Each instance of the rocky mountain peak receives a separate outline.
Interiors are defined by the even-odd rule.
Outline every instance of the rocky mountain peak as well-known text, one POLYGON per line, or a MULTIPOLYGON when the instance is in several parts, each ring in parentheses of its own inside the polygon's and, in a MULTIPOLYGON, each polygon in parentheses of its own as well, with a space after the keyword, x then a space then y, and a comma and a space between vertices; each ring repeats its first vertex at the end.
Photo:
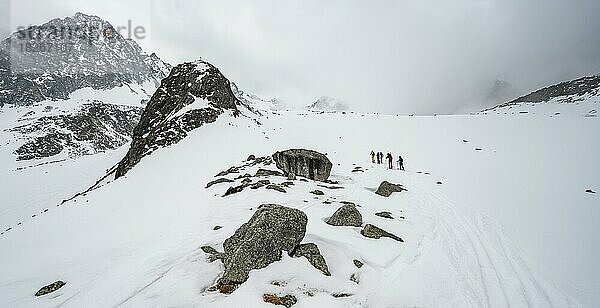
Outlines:
POLYGON ((24 104, 46 100, 66 99, 70 93, 81 88, 90 87, 97 89, 109 89, 126 84, 152 82, 157 86, 168 73, 172 67, 155 56, 146 54, 134 40, 124 38, 110 23, 97 16, 78 13, 71 17, 57 18, 41 25, 35 25, 17 31, 0 43, 0 101, 10 104, 24 104))
POLYGON ((232 91, 230 82, 214 65, 202 60, 197 60, 180 64, 173 68, 169 76, 165 78, 148 103, 137 126, 134 130, 133 139, 130 149, 118 166, 116 173, 116 177, 122 176, 134 166, 145 156, 149 155, 155 150, 178 142, 187 136, 187 133, 205 124, 215 122, 219 116, 228 109, 236 117, 239 113, 237 106, 240 102, 232 91))
POLYGON ((326 96, 322 96, 312 104, 306 107, 308 109, 324 111, 345 111, 349 109, 347 104, 340 100, 332 97, 326 96))

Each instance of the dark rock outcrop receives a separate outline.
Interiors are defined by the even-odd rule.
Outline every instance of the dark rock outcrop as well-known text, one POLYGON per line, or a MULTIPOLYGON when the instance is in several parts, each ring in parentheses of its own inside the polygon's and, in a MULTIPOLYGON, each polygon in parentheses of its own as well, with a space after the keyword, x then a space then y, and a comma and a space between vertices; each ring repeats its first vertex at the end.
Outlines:
POLYGON ((282 193, 286 193, 285 189, 279 185, 275 184, 270 184, 265 187, 265 189, 267 189, 274 190, 282 193))
POLYGON ((362 226, 363 221, 362 216, 355 206, 349 205, 343 205, 327 220, 327 224, 335 226, 353 226, 358 227, 362 226))
POLYGON ((295 296, 291 295, 286 295, 281 297, 274 294, 264 294, 263 297, 263 301, 267 303, 270 303, 276 305, 284 306, 288 308, 296 304, 297 300, 295 296))
POLYGON ((400 242, 404 242, 401 238, 382 229, 371 224, 367 224, 361 231, 361 234, 366 237, 371 238, 378 239, 382 237, 387 237, 395 240, 400 242))
POLYGON ((392 193, 397 192, 401 192, 407 190, 399 184, 393 184, 387 181, 385 181, 381 183, 376 192, 376 194, 386 197, 389 197, 392 193))
POLYGON ((327 180, 331 172, 332 164, 328 158, 324 155, 315 151, 302 149, 289 149, 291 150, 279 151, 273 154, 273 160, 275 161, 277 168, 283 171, 285 176, 288 176, 291 172, 296 176, 301 176, 312 180, 323 181, 327 180))
POLYGON ((328 269, 327 263, 321 254, 319 249, 317 245, 313 243, 304 243, 306 244, 301 244, 296 248, 292 254, 293 257, 305 257, 310 263, 314 267, 323 273, 324 275, 329 276, 331 275, 328 269))
POLYGON ((283 174, 281 172, 273 170, 263 169, 258 169, 255 175, 256 177, 267 176, 282 176, 283 174))
POLYGON ((224 193, 223 197, 231 195, 243 191, 244 188, 246 188, 246 185, 242 184, 243 185, 233 186, 229 187, 225 193, 224 193))
POLYGON ((358 268, 360 268, 364 265, 363 262, 360 261, 355 259, 356 260, 353 260, 354 265, 358 268))
POLYGON ((319 190, 314 190, 309 193, 311 193, 315 195, 320 195, 318 196, 324 195, 323 191, 319 190))
POLYGON ((223 243, 224 253, 223 263, 225 267, 225 271, 218 283, 220 290, 227 290, 246 281, 251 270, 264 268, 270 264, 281 259, 282 251, 293 252, 303 239, 306 231, 307 217, 302 211, 295 209, 274 204, 264 204, 259 207, 249 221, 236 230, 234 234, 223 243))
POLYGON ((393 217, 391 213, 387 211, 381 211, 383 212, 379 212, 375 214, 377 216, 389 219, 393 219, 393 217))
POLYGON ((16 138, 28 140, 13 152, 17 155, 17 160, 26 160, 46 158, 57 155, 65 151, 70 158, 94 154, 117 148, 129 142, 133 130, 141 115, 141 108, 129 106, 122 106, 95 101, 83 104, 80 109, 72 114, 65 114, 41 117, 29 123, 12 128, 7 131, 16 133, 16 138))
POLYGON ((51 284, 45 286, 39 289, 35 294, 36 297, 42 296, 50 293, 54 292, 62 287, 67 283, 64 282, 59 280, 51 284))
POLYGON ((161 81, 161 85, 152 96, 145 109, 137 126, 134 130, 132 143, 128 152, 118 165, 115 176, 118 177, 122 176, 134 166, 145 156, 149 155, 156 149, 174 144, 186 137, 189 132, 207 123, 215 122, 218 116, 226 110, 231 110, 235 116, 239 114, 236 106, 239 102, 232 92, 229 82, 216 67, 202 60, 181 64, 172 69, 170 75, 161 81))
POLYGON ((219 178, 217 179, 212 181, 208 183, 207 182, 206 188, 208 188, 216 184, 229 182, 233 182, 233 180, 225 178, 219 178))

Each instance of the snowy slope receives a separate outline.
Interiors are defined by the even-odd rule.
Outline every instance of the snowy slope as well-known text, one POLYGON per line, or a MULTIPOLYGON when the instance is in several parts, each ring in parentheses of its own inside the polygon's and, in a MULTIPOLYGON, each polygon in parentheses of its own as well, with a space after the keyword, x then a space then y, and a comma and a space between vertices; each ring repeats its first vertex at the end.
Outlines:
MULTIPOLYGON (((0 205, 0 228, 4 231, 12 225, 39 214, 48 208, 56 206, 63 200, 88 187, 123 157, 126 152, 130 137, 121 131, 127 127, 132 128, 136 123, 142 108, 141 100, 148 100, 154 86, 151 82, 141 86, 135 85, 126 85, 108 90, 95 90, 91 88, 83 88, 72 93, 69 99, 54 101, 43 101, 30 106, 4 106, 0 111, 0 166, 0 183, 3 199, 0 205), (64 146, 59 154, 16 161, 19 157, 15 152, 27 143, 56 132, 70 136, 68 142, 64 139, 56 141, 64 146), (98 119, 98 113, 82 114, 83 120, 100 121, 95 127, 102 134, 87 136, 92 130, 88 127, 81 127, 77 130, 65 125, 63 118, 74 120, 69 125, 79 125, 80 118, 73 118, 87 106, 98 109, 99 114, 117 121, 116 116, 131 115, 131 120, 124 119, 111 123, 98 119), (95 147, 95 143, 102 144, 102 148, 95 147)), ((36 144, 35 148, 41 150, 47 147, 36 144)))
MULTIPOLYGON (((596 261, 600 254, 600 241, 595 236, 600 213, 598 194, 585 194, 585 189, 600 190, 598 133, 600 129, 598 119, 575 116, 550 117, 537 114, 416 117, 329 113, 282 112, 261 117, 259 126, 254 116, 233 118, 227 115, 192 132, 178 144, 153 152, 122 178, 58 207, 38 199, 49 211, 33 218, 7 224, 14 228, 0 237, 0 306, 43 307, 121 306, 126 307, 203 306, 271 306, 262 302, 262 293, 293 294, 299 298, 295 307, 333 306, 544 307, 594 306, 600 299, 600 269, 596 261), (223 270, 219 262, 210 263, 199 247, 206 244, 217 247, 251 216, 258 205, 271 202, 302 209, 309 217, 306 239, 318 244, 333 275, 325 278, 303 259, 288 258, 251 273, 250 279, 230 296, 208 291, 223 270), (285 193, 268 190, 247 191, 223 198, 227 183, 204 188, 217 172, 241 163, 249 154, 265 156, 283 148, 311 148, 327 154, 334 165, 331 176, 345 188, 326 191, 320 198, 307 193, 317 187, 315 182, 298 182, 285 193), (403 244, 387 239, 374 240, 361 237, 359 229, 334 227, 323 223, 339 206, 341 200, 357 203, 366 223, 373 223, 405 239, 403 244), (386 170, 370 163, 369 152, 373 149, 404 155, 407 171, 386 170), (409 190, 386 199, 372 193, 382 180, 403 183, 409 190), (68 285, 42 299, 32 296, 38 288, 61 278, 68 285), (394 221, 374 216, 375 211, 391 211, 394 221), (357 270, 351 260, 361 259, 366 265, 357 270), (357 164, 365 168, 365 173, 350 172, 357 164), (357 272, 359 285, 348 279, 357 272), (283 287, 272 284, 274 280, 285 281, 283 287), (331 296, 342 293, 352 295, 347 297, 331 296)), ((2 182, 10 182, 12 175, 2 175, 2 182)), ((37 167, 30 172, 41 174, 45 170, 37 167)))

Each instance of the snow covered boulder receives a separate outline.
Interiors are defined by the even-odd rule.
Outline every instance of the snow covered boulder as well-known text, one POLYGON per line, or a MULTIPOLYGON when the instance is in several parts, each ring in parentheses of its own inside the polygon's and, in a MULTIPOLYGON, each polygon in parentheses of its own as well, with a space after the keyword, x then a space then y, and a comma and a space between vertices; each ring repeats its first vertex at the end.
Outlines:
POLYGON ((291 254, 304 238, 308 219, 306 214, 299 210, 274 204, 262 204, 247 223, 238 228, 230 238, 226 239, 223 245, 224 249, 223 263, 225 267, 225 271, 218 283, 218 288, 224 293, 231 293, 236 286, 246 281, 251 270, 263 268, 276 261, 280 260, 284 250, 291 254))
POLYGON ((386 197, 388 197, 394 192, 401 192, 406 190, 402 185, 398 184, 394 184, 387 181, 385 181, 381 183, 376 192, 376 194, 386 197))
POLYGON ((362 216, 355 206, 349 205, 343 205, 327 220, 327 224, 335 226, 354 226, 358 227, 362 226, 363 221, 362 216))
POLYGON ((321 181, 326 181, 330 174, 332 166, 331 162, 325 155, 315 151, 303 149, 290 149, 283 151, 279 151, 273 154, 273 159, 276 163, 276 167, 283 171, 285 176, 287 176, 291 173, 296 176, 300 176, 314 180, 321 181))

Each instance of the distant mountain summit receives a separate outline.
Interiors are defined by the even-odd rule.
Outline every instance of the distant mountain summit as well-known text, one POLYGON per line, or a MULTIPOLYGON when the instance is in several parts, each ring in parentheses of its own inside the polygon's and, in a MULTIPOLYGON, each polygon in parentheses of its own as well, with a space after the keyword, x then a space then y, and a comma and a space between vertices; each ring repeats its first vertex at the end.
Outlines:
POLYGON ((348 105, 342 101, 338 99, 332 97, 326 96, 322 96, 316 101, 312 104, 306 107, 310 110, 331 111, 345 111, 349 109, 348 105))
POLYGON ((108 22, 96 16, 78 13, 71 17, 58 18, 41 25, 36 25, 17 31, 0 43, 0 104, 24 104, 46 100, 66 99, 73 91, 87 87, 95 89, 109 89, 127 84, 152 82, 156 88, 162 78, 167 76, 172 67, 154 54, 148 56, 134 40, 125 38, 108 22))
POLYGON ((488 111, 511 106, 527 103, 531 103, 535 104, 555 101, 559 103, 567 103, 586 100, 590 97, 595 97, 600 96, 600 74, 596 74, 596 75, 584 77, 570 81, 566 81, 546 87, 510 101, 482 111, 488 111))

